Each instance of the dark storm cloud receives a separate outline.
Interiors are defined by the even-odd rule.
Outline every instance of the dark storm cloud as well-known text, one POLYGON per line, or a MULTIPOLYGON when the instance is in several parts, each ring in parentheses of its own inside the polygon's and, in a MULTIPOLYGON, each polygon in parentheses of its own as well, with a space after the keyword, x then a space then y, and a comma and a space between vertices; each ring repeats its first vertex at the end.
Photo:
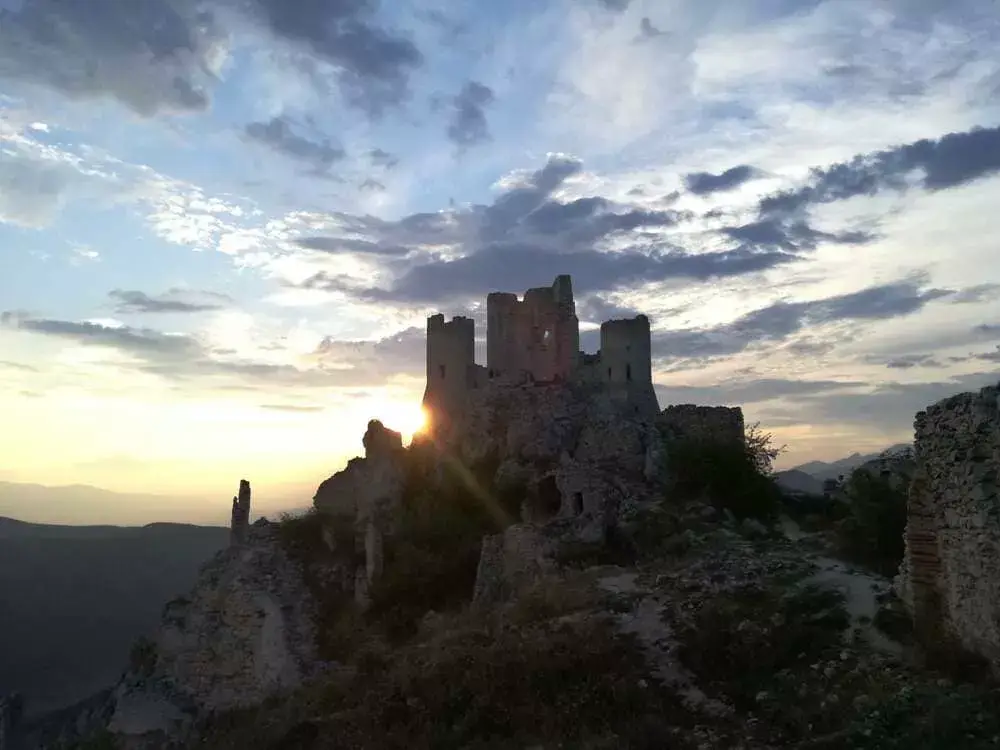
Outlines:
POLYGON ((885 190, 906 190, 912 180, 928 191, 936 191, 964 185, 985 176, 1000 172, 1000 126, 949 134, 937 139, 927 139, 870 154, 856 156, 852 160, 828 167, 813 169, 808 183, 803 187, 774 194, 763 199, 760 204, 761 216, 779 216, 797 213, 811 205, 828 203, 860 196, 873 196, 885 190))
POLYGON ((130 313, 193 313, 223 309, 232 300, 224 295, 208 292, 200 292, 176 289, 172 289, 161 295, 151 296, 141 291, 116 289, 109 292, 109 296, 115 303, 116 312, 125 314, 130 313))
POLYGON ((245 7, 276 35, 299 45, 309 52, 334 65, 340 70, 341 83, 353 103, 376 115, 408 97, 410 73, 422 64, 423 56, 412 41, 392 30, 379 26, 375 18, 376 3, 372 0, 248 0, 245 7))
POLYGON ((851 293, 802 302, 778 302, 748 313, 729 323, 705 329, 689 329, 654 331, 652 338, 654 357, 663 362, 674 360, 698 360, 729 356, 757 344, 779 344, 807 330, 845 321, 865 321, 886 320, 915 313, 931 302, 948 294, 947 290, 925 289, 915 280, 904 280, 898 282, 874 286, 851 293))
POLYGON ((489 141, 491 137, 484 109, 494 102, 494 93, 489 87, 475 81, 468 81, 459 93, 454 96, 451 102, 452 110, 451 118, 447 130, 447 137, 460 148, 466 148, 489 141))
POLYGON ((415 328, 405 330, 384 339, 373 341, 339 341, 328 338, 323 340, 311 358, 314 366, 302 367, 243 359, 220 359, 219 355, 228 353, 209 348, 197 337, 186 334, 168 334, 148 328, 106 326, 96 323, 37 318, 18 312, 9 311, 0 314, 0 326, 32 334, 71 341, 79 345, 109 348, 130 356, 136 363, 122 366, 177 381, 204 381, 206 385, 215 385, 220 379, 241 381, 246 385, 264 389, 270 386, 323 387, 349 387, 376 386, 401 373, 416 375, 424 372, 423 330, 415 328))
POLYGON ((291 121, 285 117, 274 117, 266 122, 253 122, 245 125, 245 133, 252 140, 286 157, 305 162, 321 172, 327 169, 334 163, 344 158, 345 153, 341 147, 332 144, 327 140, 311 140, 293 131, 291 121))
POLYGON ((207 87, 215 80, 209 68, 214 48, 222 36, 211 13, 200 11, 193 0, 105 0, 101 2, 61 2, 57 0, 26 0, 18 11, 0 9, 0 79, 18 80, 47 86, 75 98, 113 97, 145 117, 161 112, 188 112, 204 110, 208 103, 207 87))
POLYGON ((684 180, 685 185, 689 191, 697 195, 706 195, 716 192, 730 190, 737 187, 754 178, 758 172, 750 165, 740 165, 731 168, 719 174, 700 172, 685 175, 684 180))

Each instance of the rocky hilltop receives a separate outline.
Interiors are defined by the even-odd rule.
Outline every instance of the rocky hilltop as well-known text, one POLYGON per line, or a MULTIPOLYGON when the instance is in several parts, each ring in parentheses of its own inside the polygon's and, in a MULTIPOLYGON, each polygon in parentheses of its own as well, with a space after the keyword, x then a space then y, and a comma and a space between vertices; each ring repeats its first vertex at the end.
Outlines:
POLYGON ((320 485, 306 517, 250 523, 249 485, 234 500, 232 545, 206 565, 192 594, 166 605, 158 637, 138 644, 121 683, 57 725, 36 726, 29 745, 24 731, 8 734, 15 747, 51 747, 57 738, 131 749, 432 748, 778 748, 928 747, 931 736, 965 747, 989 747, 1000 734, 1000 702, 989 688, 924 660, 923 631, 953 635, 952 665, 976 653, 992 658, 995 640, 982 614, 997 602, 988 582, 977 582, 971 549, 986 549, 991 533, 986 510, 967 541, 951 529, 995 496, 997 390, 945 402, 918 416, 906 558, 896 596, 890 580, 841 559, 830 529, 806 530, 782 513, 768 463, 774 452, 736 408, 683 406, 645 413, 576 383, 480 389, 461 417, 404 447, 400 435, 373 420, 362 439, 364 453, 320 485))

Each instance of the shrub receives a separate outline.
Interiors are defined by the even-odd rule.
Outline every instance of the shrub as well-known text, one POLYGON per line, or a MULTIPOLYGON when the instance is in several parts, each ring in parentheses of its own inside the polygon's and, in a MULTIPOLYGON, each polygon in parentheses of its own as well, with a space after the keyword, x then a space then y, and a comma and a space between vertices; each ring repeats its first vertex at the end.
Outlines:
POLYGON ((852 473, 845 487, 849 513, 841 523, 838 531, 839 541, 844 555, 885 575, 893 575, 898 568, 904 553, 904 536, 907 512, 906 508, 907 498, 905 489, 894 486, 888 478, 876 475, 865 468, 859 468, 852 473))
POLYGON ((707 601, 693 619, 678 631, 682 644, 679 654, 682 662, 698 676, 701 683, 713 686, 728 697, 738 709, 754 709, 758 692, 764 688, 783 670, 806 666, 841 645, 843 632, 850 620, 843 605, 843 595, 836 590, 806 585, 784 594, 774 590, 750 589, 727 596, 723 595, 707 601))
POLYGON ((782 496, 771 475, 773 461, 784 449, 773 447, 771 434, 760 432, 758 424, 748 427, 744 444, 706 439, 670 440, 666 445, 668 472, 671 494, 676 497, 706 499, 718 508, 727 509, 739 518, 751 517, 769 519, 776 515, 782 496))

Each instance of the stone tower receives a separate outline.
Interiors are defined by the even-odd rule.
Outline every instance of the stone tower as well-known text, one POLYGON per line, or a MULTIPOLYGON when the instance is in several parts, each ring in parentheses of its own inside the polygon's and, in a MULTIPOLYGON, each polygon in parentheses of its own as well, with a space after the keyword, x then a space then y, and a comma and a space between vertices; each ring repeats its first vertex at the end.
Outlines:
POLYGON ((247 536, 249 525, 251 497, 251 489, 248 480, 242 479, 240 483, 238 497, 234 497, 232 503, 231 527, 230 542, 231 546, 245 543, 247 536))

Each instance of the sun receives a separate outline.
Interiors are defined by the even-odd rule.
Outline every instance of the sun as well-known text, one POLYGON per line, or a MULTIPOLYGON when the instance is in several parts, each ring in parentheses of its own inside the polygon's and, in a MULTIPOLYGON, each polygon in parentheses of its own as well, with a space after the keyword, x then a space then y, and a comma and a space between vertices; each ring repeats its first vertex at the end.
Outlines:
POLYGON ((383 404, 381 410, 383 425, 401 433, 404 441, 409 441, 415 435, 425 430, 428 425, 428 417, 427 413, 421 404, 409 402, 394 402, 383 404))

